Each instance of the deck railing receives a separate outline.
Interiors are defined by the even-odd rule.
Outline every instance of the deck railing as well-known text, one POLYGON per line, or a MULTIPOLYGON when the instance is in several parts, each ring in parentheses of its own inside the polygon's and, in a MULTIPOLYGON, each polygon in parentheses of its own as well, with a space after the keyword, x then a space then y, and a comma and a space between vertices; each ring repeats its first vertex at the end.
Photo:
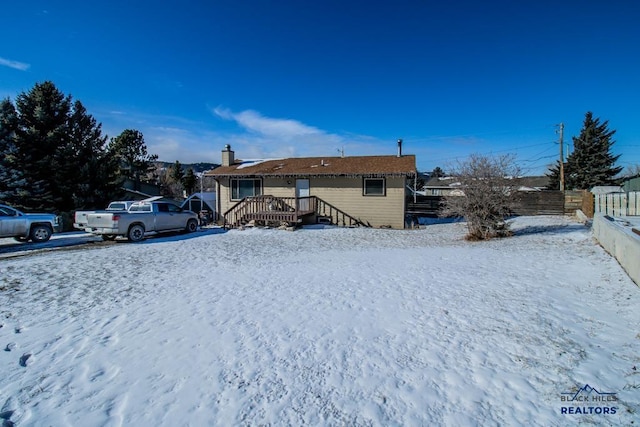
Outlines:
POLYGON ((319 217, 326 218, 330 224, 349 227, 358 226, 371 227, 369 225, 315 196, 305 197, 278 197, 266 195, 246 197, 224 213, 223 218, 225 227, 237 227, 251 221, 272 222, 284 222, 296 224, 305 216, 314 214, 319 217))
POLYGON ((223 214, 224 222, 225 227, 236 227, 254 220, 268 222, 280 222, 297 223, 303 216, 311 214, 315 212, 316 201, 314 197, 278 197, 266 195, 246 197, 239 202, 223 214))
POLYGON ((320 217, 329 218, 331 224, 348 227, 360 226, 369 227, 371 225, 365 223, 359 219, 352 216, 331 204, 323 200, 318 198, 317 201, 316 214, 320 217))

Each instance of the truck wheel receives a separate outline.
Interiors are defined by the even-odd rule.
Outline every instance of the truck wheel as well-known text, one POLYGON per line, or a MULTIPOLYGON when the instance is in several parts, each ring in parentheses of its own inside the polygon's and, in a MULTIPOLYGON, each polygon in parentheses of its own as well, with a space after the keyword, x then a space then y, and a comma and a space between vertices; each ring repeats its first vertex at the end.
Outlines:
POLYGON ((104 241, 112 241, 116 239, 116 235, 111 235, 103 234, 101 236, 104 241))
POLYGON ((29 239, 36 243, 47 242, 50 238, 52 234, 52 230, 49 226, 45 225, 34 225, 31 229, 29 239))
POLYGON ((186 231, 190 233, 197 231, 198 224, 196 220, 194 219, 189 219, 186 226, 186 231))
POLYGON ((132 225, 129 229, 127 236, 130 242, 138 242, 144 239, 145 229, 143 225, 139 224, 132 225))

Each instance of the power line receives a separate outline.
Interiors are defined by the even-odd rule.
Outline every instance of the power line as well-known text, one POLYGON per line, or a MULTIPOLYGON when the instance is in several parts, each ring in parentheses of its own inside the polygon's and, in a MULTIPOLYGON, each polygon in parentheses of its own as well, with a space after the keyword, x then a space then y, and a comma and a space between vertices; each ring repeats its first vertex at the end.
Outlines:
MULTIPOLYGON (((540 146, 545 146, 549 144, 545 142, 546 143, 540 143, 517 147, 513 148, 509 148, 498 150, 493 150, 487 151, 479 154, 484 154, 486 155, 496 153, 507 152, 511 152, 527 148, 530 148, 540 146)), ((440 162, 445 161, 456 160, 469 157, 467 155, 459 155, 461 156, 450 157, 435 159, 429 159, 433 162, 440 162)))

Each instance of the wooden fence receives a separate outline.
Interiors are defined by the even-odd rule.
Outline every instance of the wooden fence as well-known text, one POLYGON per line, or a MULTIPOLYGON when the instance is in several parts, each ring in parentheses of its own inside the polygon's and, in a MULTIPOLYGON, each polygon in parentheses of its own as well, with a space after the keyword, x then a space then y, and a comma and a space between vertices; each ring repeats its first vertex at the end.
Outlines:
POLYGON ((582 190, 582 204, 581 209, 584 214, 589 218, 594 218, 594 205, 595 207, 594 197, 593 193, 587 190, 582 190))
MULTIPOLYGON (((517 205, 513 210, 513 214, 526 216, 533 215, 556 215, 573 214, 578 209, 582 208, 583 194, 577 191, 535 191, 533 192, 521 192, 518 197, 518 201, 517 205)), ((445 196, 417 196, 415 200, 412 196, 407 198, 406 203, 406 213, 409 215, 422 216, 437 216, 445 199, 445 196)))
POLYGON ((444 196, 435 196, 431 195, 427 196, 419 195, 414 199, 413 195, 406 198, 406 214, 420 216, 438 216, 440 210, 445 198, 444 196))
POLYGON ((533 215, 563 215, 565 212, 565 195, 560 191, 537 191, 533 192, 523 192, 519 195, 518 204, 513 210, 514 214, 526 216, 533 215))
POLYGON ((605 215, 622 217, 627 216, 636 216, 640 215, 640 192, 630 192, 628 193, 619 193, 595 195, 594 200, 594 209, 595 213, 600 213, 605 215))

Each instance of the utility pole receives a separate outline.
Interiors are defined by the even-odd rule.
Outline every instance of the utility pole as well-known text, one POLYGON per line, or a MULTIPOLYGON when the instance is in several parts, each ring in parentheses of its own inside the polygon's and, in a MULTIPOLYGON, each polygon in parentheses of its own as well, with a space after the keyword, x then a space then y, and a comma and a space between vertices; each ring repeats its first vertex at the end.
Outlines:
POLYGON ((563 152, 563 136, 564 124, 560 122, 559 127, 559 143, 560 163, 559 167, 560 183, 560 191, 564 191, 565 189, 564 169, 563 152))

